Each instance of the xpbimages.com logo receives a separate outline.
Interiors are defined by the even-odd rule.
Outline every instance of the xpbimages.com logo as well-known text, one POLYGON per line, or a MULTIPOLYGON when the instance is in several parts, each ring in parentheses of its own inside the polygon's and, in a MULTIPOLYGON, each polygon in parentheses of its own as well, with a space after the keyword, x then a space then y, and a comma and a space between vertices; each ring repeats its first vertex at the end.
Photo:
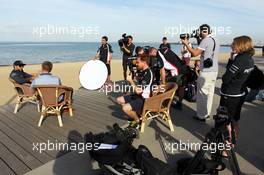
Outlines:
POLYGON ((227 151, 232 149, 231 145, 227 143, 201 143, 189 142, 189 140, 186 142, 181 142, 183 141, 175 142, 165 142, 164 145, 166 151, 172 153, 170 154, 174 154, 179 151, 197 151, 202 149, 203 150, 208 151, 212 153, 216 153, 217 150, 222 151, 227 150, 227 151))
POLYGON ((103 149, 110 149, 111 147, 111 145, 103 144, 105 145, 103 145, 99 143, 82 143, 84 142, 74 143, 76 142, 68 143, 58 142, 57 140, 54 142, 47 140, 47 142, 37 142, 32 144, 33 148, 33 152, 34 151, 41 153, 42 153, 46 151, 76 151, 79 153, 83 153, 87 151, 103 149))

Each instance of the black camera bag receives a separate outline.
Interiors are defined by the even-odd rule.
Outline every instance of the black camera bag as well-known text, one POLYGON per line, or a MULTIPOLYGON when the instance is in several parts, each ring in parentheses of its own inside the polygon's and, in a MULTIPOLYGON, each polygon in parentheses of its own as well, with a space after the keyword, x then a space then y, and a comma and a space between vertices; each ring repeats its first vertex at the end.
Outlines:
POLYGON ((144 173, 144 175, 173 175, 174 173, 174 171, 169 165, 162 161, 158 159, 153 157, 151 153, 147 147, 143 145, 139 145, 136 157, 136 161, 139 167, 144 173))
POLYGON ((112 149, 98 149, 98 147, 95 148, 89 151, 91 158, 92 158, 102 164, 112 165, 117 163, 123 160, 124 156, 129 152, 131 152, 132 146, 132 138, 121 138, 120 134, 121 135, 123 134, 127 135, 124 131, 120 129, 119 131, 111 131, 104 133, 97 134, 95 135, 91 132, 85 135, 85 143, 90 143, 94 145, 96 144, 99 146, 102 144, 110 144, 117 145, 117 147, 112 149), (124 132, 124 133, 120 133, 120 132, 124 132))
POLYGON ((214 43, 213 51, 212 56, 211 58, 206 58, 203 62, 204 69, 205 68, 209 68, 213 66, 214 53, 216 44, 214 38, 210 37, 213 39, 214 43))
MULTIPOLYGON (((189 173, 196 174, 209 174, 214 172, 215 170, 220 171, 224 170, 226 167, 224 163, 222 162, 218 162, 213 160, 209 160, 209 159, 204 158, 200 160, 198 165, 196 167, 192 167, 192 171, 189 173)), ((177 171, 179 174, 183 174, 188 166, 188 165, 192 159, 191 157, 187 158, 183 158, 177 161, 177 171)))

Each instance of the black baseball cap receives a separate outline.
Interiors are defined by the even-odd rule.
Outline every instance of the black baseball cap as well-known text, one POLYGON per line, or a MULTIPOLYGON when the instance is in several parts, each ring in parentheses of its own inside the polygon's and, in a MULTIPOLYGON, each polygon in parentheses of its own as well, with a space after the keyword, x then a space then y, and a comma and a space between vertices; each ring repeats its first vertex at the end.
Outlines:
POLYGON ((15 66, 23 66, 27 64, 24 64, 21 60, 17 60, 12 64, 15 66))

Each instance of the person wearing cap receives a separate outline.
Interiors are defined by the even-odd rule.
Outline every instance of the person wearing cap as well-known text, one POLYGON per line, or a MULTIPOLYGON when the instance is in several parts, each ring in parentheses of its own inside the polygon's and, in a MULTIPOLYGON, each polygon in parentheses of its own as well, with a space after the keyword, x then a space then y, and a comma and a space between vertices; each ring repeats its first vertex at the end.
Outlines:
POLYGON ((9 77, 17 83, 19 84, 30 83, 31 83, 34 78, 34 76, 25 72, 24 71, 23 69, 26 64, 25 64, 20 60, 18 60, 13 63, 13 70, 11 72, 9 77))
POLYGON ((160 50, 167 49, 171 49, 170 43, 168 43, 167 37, 163 37, 162 42, 159 47, 160 50))
POLYGON ((211 30, 209 25, 208 24, 204 24, 199 27, 199 35, 202 40, 199 44, 198 48, 193 48, 189 46, 189 42, 187 38, 181 40, 193 57, 200 55, 200 62, 201 60, 200 69, 200 74, 197 80, 197 109, 196 114, 194 117, 194 119, 205 122, 208 117, 209 119, 211 111, 213 102, 214 90, 218 72, 218 59, 219 49, 220 47, 216 39, 214 39, 211 35, 211 30))

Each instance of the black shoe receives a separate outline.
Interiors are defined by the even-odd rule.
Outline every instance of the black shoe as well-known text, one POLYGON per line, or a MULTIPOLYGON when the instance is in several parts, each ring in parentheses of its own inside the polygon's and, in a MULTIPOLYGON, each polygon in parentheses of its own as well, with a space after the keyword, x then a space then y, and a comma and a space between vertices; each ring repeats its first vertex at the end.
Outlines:
POLYGON ((178 110, 182 110, 182 103, 178 102, 175 103, 173 100, 172 105, 173 107, 178 110))
POLYGON ((196 116, 193 116, 194 119, 202 122, 206 122, 206 120, 210 118, 210 116, 206 116, 206 117, 202 119, 195 115, 196 116))

